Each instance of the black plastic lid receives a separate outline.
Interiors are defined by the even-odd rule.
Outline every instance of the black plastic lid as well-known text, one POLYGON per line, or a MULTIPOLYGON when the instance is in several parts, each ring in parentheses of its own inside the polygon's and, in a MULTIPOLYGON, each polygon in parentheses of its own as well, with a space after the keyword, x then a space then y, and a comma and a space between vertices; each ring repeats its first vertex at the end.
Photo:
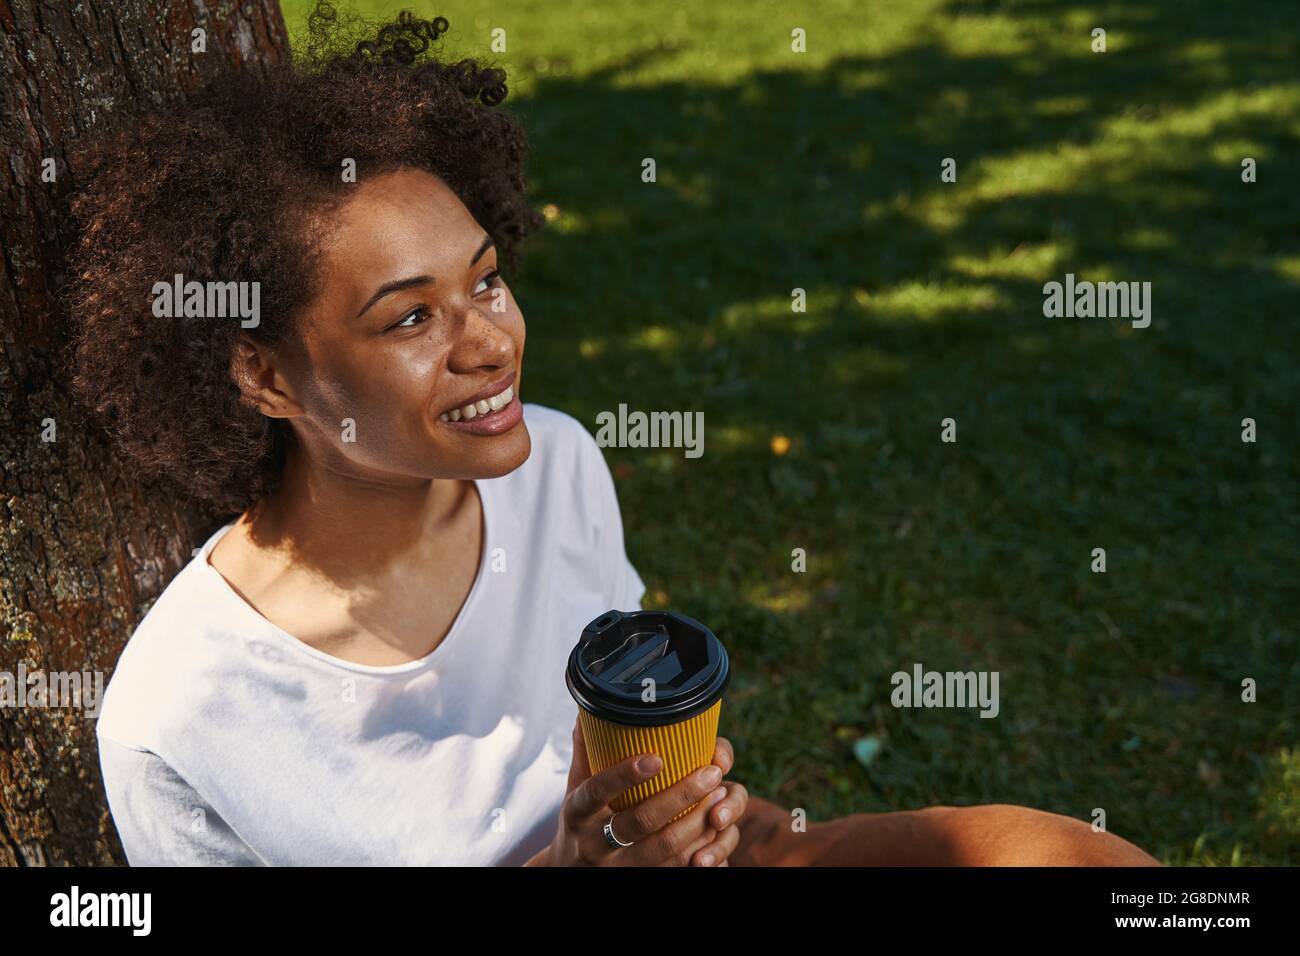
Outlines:
POLYGON ((596 717, 613 723, 636 726, 658 726, 682 721, 708 710, 722 695, 729 681, 729 660, 723 645, 707 627, 684 615, 663 611, 620 612, 610 609, 587 625, 570 655, 565 680, 578 705, 596 717), (644 679, 654 680, 654 701, 642 701, 644 679))

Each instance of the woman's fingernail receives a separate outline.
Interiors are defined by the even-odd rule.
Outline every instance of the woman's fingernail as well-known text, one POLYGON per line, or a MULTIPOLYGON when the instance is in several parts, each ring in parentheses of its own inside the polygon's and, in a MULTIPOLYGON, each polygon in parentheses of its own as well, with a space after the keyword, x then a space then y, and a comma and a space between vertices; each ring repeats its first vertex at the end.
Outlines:
POLYGON ((722 776, 722 770, 713 764, 705 769, 702 776, 705 785, 712 788, 717 786, 721 782, 722 776))
POLYGON ((661 768, 662 764, 658 757, 653 755, 641 758, 637 763, 637 768, 640 773, 647 775, 652 775, 658 772, 661 768))
POLYGON ((712 866, 714 861, 714 857, 710 854, 706 854, 702 856, 700 861, 702 866, 712 866))
POLYGON ((719 809, 718 816, 719 822, 725 825, 731 817, 731 812, 728 808, 719 809))

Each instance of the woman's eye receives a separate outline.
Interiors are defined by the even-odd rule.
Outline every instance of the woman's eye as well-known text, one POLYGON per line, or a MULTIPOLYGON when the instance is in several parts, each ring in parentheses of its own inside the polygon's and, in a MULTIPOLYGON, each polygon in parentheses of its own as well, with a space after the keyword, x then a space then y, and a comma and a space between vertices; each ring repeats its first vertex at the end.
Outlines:
MULTIPOLYGON (((490 288, 497 284, 500 274, 499 270, 493 270, 480 280, 480 285, 486 284, 490 288)), ((479 294, 479 293, 476 287, 475 295, 479 294)))
MULTIPOLYGON (((421 306, 412 310, 396 323, 388 327, 387 331, 412 328, 429 319, 431 313, 427 306, 421 306)), ((493 270, 482 278, 474 292, 475 296, 481 294, 479 287, 487 286, 481 290, 486 291, 498 284, 500 274, 499 270, 493 270)))
POLYGON ((420 318, 422 322, 428 319, 429 311, 426 306, 420 306, 408 313, 397 323, 389 327, 389 330, 401 328, 410 328, 419 323, 412 323, 411 320, 415 318, 420 318))

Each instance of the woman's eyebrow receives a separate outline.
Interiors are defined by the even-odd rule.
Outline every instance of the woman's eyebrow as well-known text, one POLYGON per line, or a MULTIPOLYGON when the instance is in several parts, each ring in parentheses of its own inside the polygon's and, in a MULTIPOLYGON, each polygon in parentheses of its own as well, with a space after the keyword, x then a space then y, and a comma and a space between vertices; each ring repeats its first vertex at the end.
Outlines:
MULTIPOLYGON (((432 284, 436 281, 434 277, 427 275, 417 275, 393 281, 382 285, 366 303, 356 316, 359 318, 380 299, 391 293, 422 284, 432 284)), ((485 235, 481 245, 470 260, 471 266, 479 260, 488 248, 494 245, 493 240, 489 235, 485 235)))
POLYGON ((423 275, 417 275, 394 281, 382 285, 359 312, 357 318, 361 317, 368 309, 380 299, 393 292, 399 291, 414 286, 425 284, 431 284, 436 281, 433 276, 423 275))
POLYGON ((494 245, 492 238, 485 234, 482 243, 470 261, 471 266, 475 264, 478 260, 484 254, 486 250, 494 245))

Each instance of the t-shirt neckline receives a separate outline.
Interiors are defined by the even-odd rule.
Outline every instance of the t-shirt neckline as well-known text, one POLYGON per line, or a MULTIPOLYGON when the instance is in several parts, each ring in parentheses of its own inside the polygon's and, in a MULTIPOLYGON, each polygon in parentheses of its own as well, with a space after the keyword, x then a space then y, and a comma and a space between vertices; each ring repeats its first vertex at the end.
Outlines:
POLYGON ((483 589, 491 554, 491 537, 494 526, 489 515, 488 496, 480 479, 471 479, 479 495, 483 526, 481 555, 476 575, 470 591, 443 639, 432 651, 418 659, 395 665, 368 665, 342 659, 313 647, 271 622, 246 601, 207 559, 219 540, 235 525, 233 521, 214 532, 202 547, 197 559, 202 573, 214 582, 220 592, 242 608, 246 614, 253 616, 263 628, 282 642, 316 659, 339 668, 375 676, 400 675, 421 670, 447 656, 445 650, 465 628, 464 623, 483 589))

